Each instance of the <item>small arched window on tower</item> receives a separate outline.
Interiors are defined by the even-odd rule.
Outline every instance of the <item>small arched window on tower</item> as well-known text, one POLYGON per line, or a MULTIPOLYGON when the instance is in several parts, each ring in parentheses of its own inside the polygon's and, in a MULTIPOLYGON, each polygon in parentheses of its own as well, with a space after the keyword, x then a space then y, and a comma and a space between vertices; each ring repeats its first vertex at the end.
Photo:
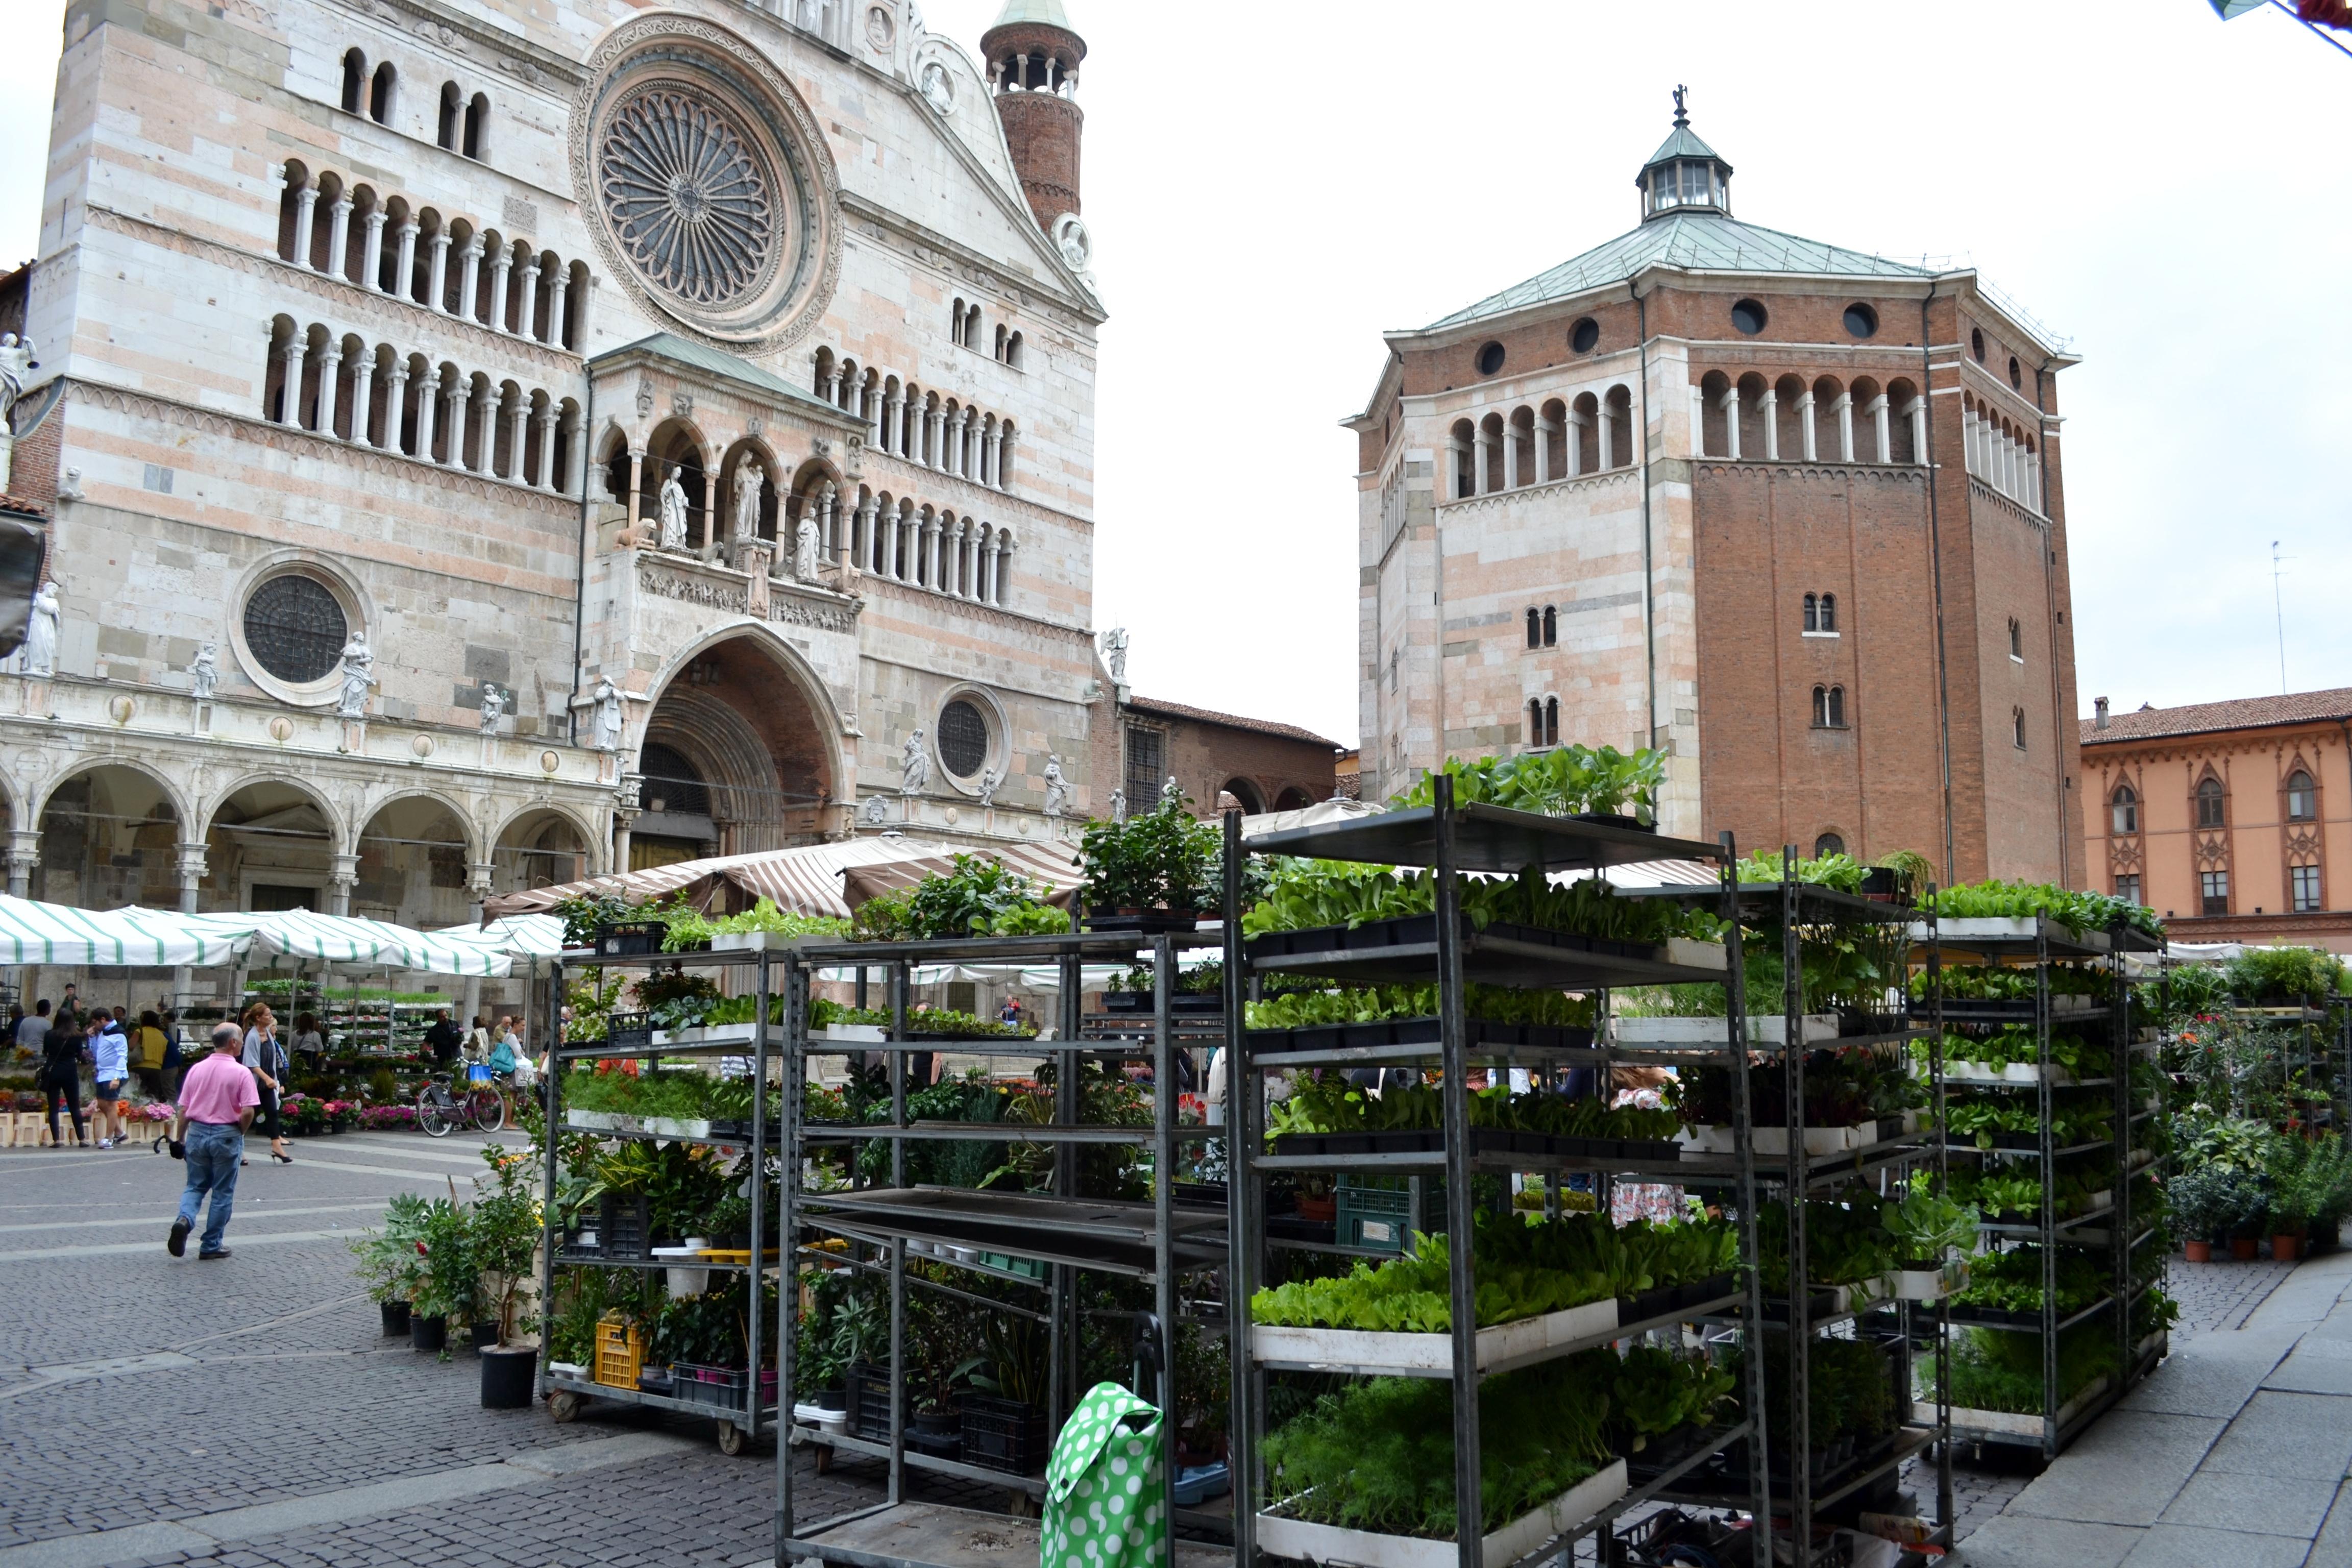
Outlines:
POLYGON ((342 63, 341 106, 345 112, 358 114, 364 110, 368 79, 365 59, 362 51, 355 47, 346 51, 342 63))
POLYGON ((1558 639, 1558 618, 1556 606, 1546 605, 1542 614, 1542 642, 1545 647, 1556 647, 1558 639))
POLYGON ((2021 624, 2019 618, 2012 616, 2008 619, 2009 653, 2011 660, 2023 663, 2021 624))
POLYGON ((1843 685, 1817 686, 1813 689, 1813 727, 1821 729, 1843 729, 1846 727, 1845 703, 1843 685))
POLYGON ((2226 801, 2223 787, 2218 778, 2210 774, 2197 784, 2195 795, 2196 823, 2199 828, 2220 828, 2226 826, 2226 801))
POLYGON ((1541 646, 1541 634, 1540 613, 1537 607, 1529 606, 1526 612, 1526 633, 1528 648, 1536 648, 1541 646))
POLYGON ((2026 721, 2025 710, 2021 707, 2012 709, 2012 736, 2014 748, 2023 752, 2027 748, 2026 721))
POLYGON ((950 343, 960 346, 968 346, 966 340, 966 308, 964 302, 960 297, 951 302, 950 321, 950 343))
POLYGON ((388 124, 393 110, 397 72, 390 61, 379 62, 373 76, 368 109, 369 116, 379 124, 388 124))
POLYGON ((436 131, 436 144, 446 150, 457 150, 464 114, 463 99, 457 85, 451 81, 445 83, 441 91, 436 131))
POLYGON ((2298 822, 2309 822, 2316 819, 2316 794, 2315 782, 2308 772, 2298 768, 2288 779, 2286 786, 2288 820, 2298 822))
POLYGON ((1816 858, 1847 853, 1843 837, 1833 831, 1825 831, 1817 837, 1813 852, 1816 858))
POLYGON ((1802 596, 1802 630, 1807 633, 1819 632, 1819 598, 1815 594, 1808 593, 1802 596))
POLYGON ((1528 702, 1528 745, 1532 748, 1543 746, 1544 725, 1542 700, 1530 698, 1528 702))
POLYGON ((2117 835, 2127 835, 2138 832, 2137 793, 2127 783, 2117 785, 2111 798, 2111 816, 2113 832, 2117 835))
POLYGON ((1544 745, 1556 746, 1559 744, 1559 705, 1558 698, 1554 696, 1545 699, 1545 735, 1544 745))
POLYGON ((489 106, 487 96, 477 92, 465 108, 462 152, 467 158, 479 160, 485 155, 489 106))
POLYGON ((1818 631, 1827 634, 1835 634, 1838 629, 1835 595, 1824 592, 1820 597, 1819 620, 1818 631))

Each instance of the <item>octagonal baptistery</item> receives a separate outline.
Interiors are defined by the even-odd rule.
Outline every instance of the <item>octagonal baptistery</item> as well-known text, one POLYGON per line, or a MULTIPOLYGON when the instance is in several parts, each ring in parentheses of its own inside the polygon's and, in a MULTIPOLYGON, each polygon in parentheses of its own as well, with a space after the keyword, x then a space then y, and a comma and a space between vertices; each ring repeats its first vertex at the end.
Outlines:
MULTIPOLYGON (((688 11, 604 0, 186 5, 134 0, 130 8, 68 7, 39 264, 0 283, 0 315, 31 340, 7 492, 49 521, 60 617, 51 669, 1 672, 0 799, 9 821, 29 825, 91 745, 189 786, 176 852, 199 902, 258 897, 205 859, 215 797, 258 773, 315 784, 323 907, 366 902, 379 881, 358 872, 383 801, 428 792, 462 825, 446 869, 478 897, 546 875, 904 826, 957 838, 1045 838, 1088 810, 1094 358, 1103 312, 1076 205, 1074 112, 1046 169, 1024 169, 999 105, 1024 91, 1072 104, 1082 47, 1055 5, 1056 55, 1031 68, 1035 0, 1017 4, 988 64, 925 27, 914 0, 803 0, 688 11), (580 846, 558 858, 542 844, 552 812, 580 846), (1036 209, 1024 182, 1068 199, 1036 209)), ((38 853, 26 828, 10 880, 37 887, 38 853)), ((366 912, 427 919, 422 892, 366 912)))
POLYGON ((2071 795, 2079 764, 2055 374, 2076 359, 1969 270, 1939 270, 1799 237, 1733 216, 1730 163, 1692 131, 1678 89, 1673 131, 1636 174, 1641 222, 1632 231, 1418 330, 1387 333, 1390 356, 1365 410, 1346 422, 1359 436, 1361 719, 1366 798, 1390 792, 1444 754, 1509 754, 1573 742, 1667 750, 1662 826, 1695 837, 1733 829, 1744 848, 1923 853, 1944 879, 2018 876, 2080 883, 2084 853, 2071 795))

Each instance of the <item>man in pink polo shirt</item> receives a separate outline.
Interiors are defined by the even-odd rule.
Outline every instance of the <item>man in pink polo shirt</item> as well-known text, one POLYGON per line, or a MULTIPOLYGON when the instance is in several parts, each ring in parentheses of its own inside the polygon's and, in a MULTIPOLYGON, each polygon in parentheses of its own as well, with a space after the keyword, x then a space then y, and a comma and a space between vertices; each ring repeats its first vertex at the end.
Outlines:
POLYGON ((240 1061, 244 1037, 235 1023, 224 1021, 213 1029, 212 1054, 186 1072, 180 1087, 171 1152, 187 1163, 187 1178, 177 1215, 167 1238, 167 1250, 174 1257, 184 1257, 186 1238, 209 1192, 209 1211, 198 1254, 199 1260, 217 1260, 231 1256, 222 1240, 231 1215, 238 1172, 242 1163, 243 1135, 260 1100, 255 1077, 240 1061))

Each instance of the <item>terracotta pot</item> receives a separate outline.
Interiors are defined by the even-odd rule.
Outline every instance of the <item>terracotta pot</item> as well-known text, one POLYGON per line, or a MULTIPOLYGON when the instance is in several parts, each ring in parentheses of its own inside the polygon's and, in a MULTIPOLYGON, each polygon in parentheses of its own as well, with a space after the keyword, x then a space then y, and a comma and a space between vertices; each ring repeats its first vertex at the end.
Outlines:
POLYGON ((2271 1247, 2272 1257, 2274 1261, 2294 1261, 2299 1254, 2299 1245, 2297 1237, 2291 1233, 2273 1235, 2271 1238, 2271 1247))
POLYGON ((2212 1253, 2212 1243, 2206 1241, 2191 1241, 2184 1242, 2184 1257, 2188 1263, 2210 1263, 2212 1253))
POLYGON ((2251 1261, 2258 1259, 2260 1245, 2258 1239, 2253 1237, 2231 1237, 2230 1243, 2231 1258, 2240 1261, 2251 1261))

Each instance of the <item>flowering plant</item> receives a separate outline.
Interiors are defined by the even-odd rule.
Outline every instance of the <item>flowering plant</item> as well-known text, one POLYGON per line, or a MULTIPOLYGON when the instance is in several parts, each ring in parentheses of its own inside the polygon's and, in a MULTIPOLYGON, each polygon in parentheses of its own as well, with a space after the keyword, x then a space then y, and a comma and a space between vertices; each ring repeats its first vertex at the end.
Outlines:
POLYGON ((357 1123, 362 1130, 375 1131, 414 1129, 416 1124, 416 1114, 414 1106, 400 1104, 364 1107, 357 1112, 357 1123))

